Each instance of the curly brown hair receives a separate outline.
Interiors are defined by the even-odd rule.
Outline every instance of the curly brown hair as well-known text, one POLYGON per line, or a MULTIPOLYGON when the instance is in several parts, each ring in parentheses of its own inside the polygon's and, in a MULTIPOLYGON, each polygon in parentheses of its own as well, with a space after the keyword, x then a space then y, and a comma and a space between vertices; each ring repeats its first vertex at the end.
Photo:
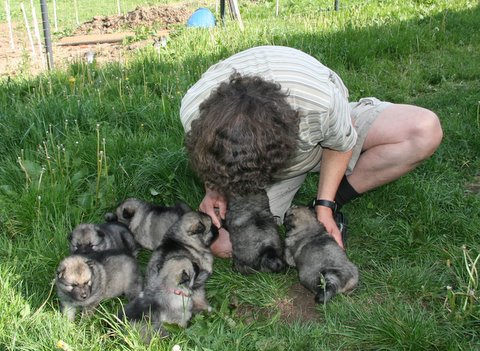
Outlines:
POLYGON ((224 194, 247 194, 264 188, 272 182, 272 177, 285 163, 295 149, 299 125, 298 112, 293 109, 286 100, 287 94, 281 91, 281 85, 256 76, 243 76, 235 72, 226 82, 221 83, 199 107, 200 117, 192 122, 191 129, 186 135, 185 142, 192 167, 208 188, 224 194))

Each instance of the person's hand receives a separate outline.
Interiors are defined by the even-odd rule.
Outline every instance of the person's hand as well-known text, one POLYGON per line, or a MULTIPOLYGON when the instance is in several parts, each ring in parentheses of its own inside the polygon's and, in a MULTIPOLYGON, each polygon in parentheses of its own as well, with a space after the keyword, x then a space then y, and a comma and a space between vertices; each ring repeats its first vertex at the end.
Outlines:
POLYGON ((344 249, 341 233, 333 217, 333 213, 331 209, 323 206, 316 206, 316 212, 318 221, 322 223, 327 231, 334 239, 341 248, 344 249))
POLYGON ((205 196, 198 208, 203 212, 209 215, 212 219, 212 223, 218 228, 222 228, 221 220, 225 219, 226 212, 227 208, 227 201, 225 197, 217 192, 213 190, 207 188, 205 196))
POLYGON ((217 192, 206 188, 206 194, 199 207, 200 210, 207 214, 212 218, 212 222, 219 230, 219 236, 212 244, 210 248, 213 254, 218 257, 225 258, 230 258, 232 255, 232 246, 229 238, 229 234, 222 226, 221 220, 225 219, 227 207, 227 202, 225 197, 217 192))

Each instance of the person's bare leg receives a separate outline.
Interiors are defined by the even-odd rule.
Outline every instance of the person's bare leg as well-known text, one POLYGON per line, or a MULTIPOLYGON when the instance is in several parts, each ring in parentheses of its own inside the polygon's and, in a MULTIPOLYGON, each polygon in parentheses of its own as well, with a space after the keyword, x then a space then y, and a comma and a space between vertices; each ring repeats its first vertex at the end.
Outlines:
POLYGON ((362 193, 397 179, 409 172, 434 153, 442 140, 443 132, 438 117, 432 112, 424 108, 408 105, 394 105, 382 111, 370 128, 359 159, 352 172, 347 178, 350 184, 358 193, 362 193))
POLYGON ((232 257, 232 246, 229 238, 229 234, 224 228, 220 228, 219 230, 219 234, 218 238, 214 241, 210 247, 213 254, 217 257, 224 258, 228 258, 232 257))

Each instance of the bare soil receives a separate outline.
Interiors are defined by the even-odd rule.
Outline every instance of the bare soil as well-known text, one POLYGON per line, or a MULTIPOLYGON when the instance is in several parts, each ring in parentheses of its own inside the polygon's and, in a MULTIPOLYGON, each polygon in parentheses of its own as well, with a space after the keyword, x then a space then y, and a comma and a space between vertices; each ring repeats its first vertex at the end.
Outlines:
POLYGON ((298 322, 303 323, 312 322, 321 320, 321 316, 317 310, 317 306, 314 301, 314 295, 300 284, 298 283, 290 287, 287 297, 274 303, 271 306, 260 309, 251 305, 239 304, 232 300, 231 307, 235 309, 236 314, 244 319, 248 324, 259 319, 270 319, 275 316, 278 315, 283 322, 288 323, 298 322))
MULTIPOLYGON (((102 35, 127 31, 132 32, 141 27, 163 31, 171 29, 175 25, 184 24, 193 11, 191 7, 184 5, 164 5, 151 7, 138 7, 125 15, 96 16, 89 21, 83 23, 74 30, 74 36, 85 35, 91 35, 98 36, 98 41, 102 40, 102 35)), ((39 54, 39 45, 32 29, 31 33, 35 54, 34 56, 32 48, 27 32, 23 23, 13 23, 14 48, 11 47, 9 29, 7 23, 0 23, 0 76, 15 76, 19 74, 35 74, 47 69, 45 58, 39 54)), ((126 46, 121 43, 87 44, 81 45, 59 45, 59 40, 53 37, 53 54, 55 67, 63 67, 76 60, 86 60, 88 55, 94 54, 96 62, 100 64, 111 61, 120 60, 131 52, 147 45, 153 45, 158 38, 153 37, 146 40, 138 41, 126 46)), ((41 45, 44 46, 42 33, 41 45)))

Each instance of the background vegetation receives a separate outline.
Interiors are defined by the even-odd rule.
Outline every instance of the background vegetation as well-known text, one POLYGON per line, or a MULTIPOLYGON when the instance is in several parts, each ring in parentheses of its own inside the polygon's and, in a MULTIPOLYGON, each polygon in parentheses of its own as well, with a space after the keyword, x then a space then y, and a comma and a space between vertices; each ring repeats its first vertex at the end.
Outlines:
MULTIPOLYGON (((480 133, 480 9, 476 0, 344 0, 340 12, 330 11, 334 1, 281 1, 280 15, 275 17, 275 1, 240 1, 245 30, 241 32, 234 21, 207 31, 177 28, 165 49, 146 48, 125 62, 102 66, 77 62, 67 70, 0 81, 0 350, 51 350, 57 347, 74 350, 171 350, 176 343, 187 350, 479 350, 480 316, 478 275, 480 212, 480 197, 467 186, 479 172, 480 133), (80 222, 101 222, 104 213, 126 197, 133 196, 168 205, 180 199, 196 207, 203 196, 202 187, 189 168, 183 144, 183 132, 178 116, 181 97, 211 64, 243 49, 262 44, 287 45, 306 51, 340 74, 354 99, 371 95, 385 100, 421 105, 438 113, 446 135, 436 154, 415 171, 392 184, 364 195, 345 207, 350 223, 349 256, 361 269, 361 285, 353 295, 336 297, 329 305, 316 307, 317 319, 305 322, 281 318, 282 305, 288 300, 289 287, 297 282, 295 270, 281 275, 260 274, 246 278, 232 271, 229 260, 216 260, 215 273, 208 284, 208 294, 215 312, 195 317, 189 329, 172 331, 170 338, 142 345, 135 332, 118 324, 112 315, 120 307, 120 300, 105 303, 95 316, 70 324, 58 312, 58 301, 51 285, 57 263, 67 254, 67 233, 80 222)), ((312 174, 295 200, 304 204, 315 192, 316 177, 312 174)))

